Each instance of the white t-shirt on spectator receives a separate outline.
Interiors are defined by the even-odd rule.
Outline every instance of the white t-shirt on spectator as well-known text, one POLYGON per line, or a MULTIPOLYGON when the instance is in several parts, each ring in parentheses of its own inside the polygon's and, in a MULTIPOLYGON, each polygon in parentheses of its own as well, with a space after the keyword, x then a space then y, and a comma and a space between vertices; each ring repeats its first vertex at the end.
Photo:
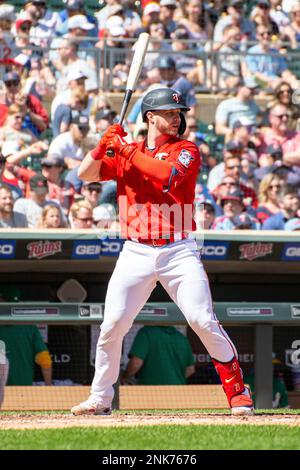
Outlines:
MULTIPOLYGON (((51 107, 51 121, 53 121, 56 109, 61 104, 68 104, 71 97, 71 93, 72 93, 71 89, 68 89, 59 94, 53 99, 51 107)), ((89 116, 93 102, 93 98, 89 97, 88 100, 88 104, 87 108, 82 113, 89 116)))
POLYGON ((74 69, 83 71, 87 75, 87 79, 85 83, 86 88, 89 89, 89 84, 91 84, 91 88, 93 88, 94 84, 97 84, 97 75, 95 70, 91 68, 87 62, 79 58, 77 61, 69 65, 64 67, 59 76, 57 83, 56 89, 57 95, 68 89, 68 75, 71 70, 74 69))
POLYGON ((54 155, 59 156, 62 160, 67 157, 77 160, 81 161, 84 156, 82 149, 74 143, 71 132, 66 132, 59 135, 54 139, 50 145, 48 152, 49 155, 54 155))

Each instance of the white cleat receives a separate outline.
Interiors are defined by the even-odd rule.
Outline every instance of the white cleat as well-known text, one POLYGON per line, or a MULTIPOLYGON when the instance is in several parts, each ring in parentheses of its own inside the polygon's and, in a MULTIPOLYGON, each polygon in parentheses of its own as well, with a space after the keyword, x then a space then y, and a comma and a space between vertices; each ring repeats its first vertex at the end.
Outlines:
POLYGON ((109 407, 104 407, 91 400, 86 400, 88 401, 83 402, 73 407, 72 406, 71 413, 76 416, 85 415, 96 415, 107 416, 111 415, 111 408, 109 407))

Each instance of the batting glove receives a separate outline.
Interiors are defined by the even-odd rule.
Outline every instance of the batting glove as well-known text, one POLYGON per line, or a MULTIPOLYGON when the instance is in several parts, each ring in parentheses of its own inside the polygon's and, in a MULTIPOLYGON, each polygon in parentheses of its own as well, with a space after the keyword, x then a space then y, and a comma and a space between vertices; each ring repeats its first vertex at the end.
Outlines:
POLYGON ((113 149, 115 153, 117 153, 125 158, 130 161, 132 159, 135 154, 137 150, 137 144, 129 144, 119 135, 115 135, 107 139, 107 148, 113 149))
POLYGON ((118 135, 122 137, 127 135, 122 126, 118 124, 113 124, 115 125, 110 126, 106 132, 103 135, 97 146, 91 151, 91 155, 94 160, 101 160, 105 155, 107 147, 108 148, 110 148, 107 144, 108 139, 118 135))

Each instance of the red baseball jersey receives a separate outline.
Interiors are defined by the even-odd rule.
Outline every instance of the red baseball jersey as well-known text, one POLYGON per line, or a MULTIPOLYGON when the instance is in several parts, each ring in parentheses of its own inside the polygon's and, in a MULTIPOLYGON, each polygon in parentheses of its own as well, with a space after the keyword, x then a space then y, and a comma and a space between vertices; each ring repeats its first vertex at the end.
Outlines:
POLYGON ((193 217, 196 180, 201 167, 201 159, 198 147, 192 142, 171 136, 167 142, 152 151, 146 148, 145 141, 138 144, 138 149, 151 158, 168 161, 172 169, 168 186, 164 186, 144 175, 134 167, 132 163, 117 154, 113 158, 105 157, 102 162, 100 173, 100 180, 106 180, 116 179, 117 183, 117 190, 121 231, 123 237, 135 239, 147 239, 163 237, 167 238, 169 234, 193 231, 197 228, 193 217))

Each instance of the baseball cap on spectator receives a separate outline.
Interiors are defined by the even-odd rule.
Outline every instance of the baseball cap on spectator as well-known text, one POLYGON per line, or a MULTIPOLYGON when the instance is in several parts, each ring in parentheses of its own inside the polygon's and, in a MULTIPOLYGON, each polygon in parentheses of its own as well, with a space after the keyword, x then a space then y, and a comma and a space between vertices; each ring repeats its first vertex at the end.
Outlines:
POLYGON ((91 30, 94 28, 94 24, 90 23, 85 15, 77 15, 73 16, 67 20, 67 24, 68 30, 79 28, 86 31, 91 30))
POLYGON ((277 146, 270 145, 266 147, 265 153, 271 156, 275 159, 282 159, 283 154, 282 151, 281 147, 277 146))
POLYGON ((41 166, 51 167, 56 166, 62 167, 65 166, 64 160, 57 155, 49 155, 46 157, 41 159, 40 164, 41 162, 41 166))
POLYGON ((126 31, 124 27, 124 20, 119 16, 116 15, 109 17, 106 23, 106 27, 107 31, 110 36, 124 36, 126 35, 126 31))
POLYGON ((249 230, 252 226, 252 221, 250 217, 247 213, 243 213, 239 215, 238 215, 233 218, 233 224, 234 224, 236 229, 247 228, 249 228, 249 230))
POLYGON ((158 59, 157 63, 157 67, 161 69, 176 69, 176 63, 174 59, 172 57, 168 56, 162 56, 158 59))
POLYGON ((30 189, 38 194, 42 194, 48 191, 48 185, 47 180, 43 175, 39 174, 30 178, 29 183, 30 189))
POLYGON ((259 87, 259 86, 254 77, 250 76, 244 78, 244 82, 243 85, 250 89, 255 89, 259 87))
POLYGON ((221 199, 221 204, 222 208, 225 202, 225 201, 232 200, 239 201, 243 206, 243 195, 241 191, 239 190, 235 190, 235 191, 225 194, 221 199))
POLYGON ((0 20, 5 20, 13 22, 14 21, 16 16, 14 11, 15 9, 13 5, 5 4, 1 5, 0 6, 0 20))
POLYGON ((108 18, 124 11, 124 7, 121 5, 111 5, 109 8, 109 13, 108 18))
POLYGON ((212 209, 214 213, 215 211, 215 207, 213 203, 210 199, 206 197, 202 194, 202 196, 201 194, 197 200, 197 204, 198 206, 203 204, 205 206, 210 206, 212 209))
POLYGON ((4 142, 1 149, 1 153, 4 158, 6 158, 12 155, 20 150, 20 146, 18 142, 14 141, 4 141, 4 142))
POLYGON ((284 230, 287 231, 293 231, 300 230, 300 218, 298 218, 297 217, 289 220, 285 223, 284 230))
POLYGON ((81 78, 85 78, 86 79, 88 78, 86 74, 81 70, 77 68, 71 68, 71 69, 68 73, 67 78, 68 82, 72 81, 73 80, 77 80, 81 78))
POLYGON ((102 220, 113 220, 115 217, 115 210, 113 205, 111 204, 103 204, 98 206, 93 209, 93 219, 96 223, 102 220))
POLYGON ((263 5, 270 6, 270 4, 269 0, 257 0, 257 4, 259 5, 263 5))
POLYGON ((229 5, 230 6, 234 6, 238 4, 243 4, 243 1, 241 0, 230 0, 229 5))
POLYGON ((184 27, 178 27, 175 32, 171 34, 172 38, 175 39, 189 39, 189 34, 186 28, 184 27))
POLYGON ((83 188, 94 189, 99 191, 100 193, 102 190, 102 184, 99 182, 89 182, 85 181, 82 186, 83 188))
POLYGON ((75 124, 82 128, 89 128, 89 117, 85 115, 81 115, 79 114, 72 119, 72 124, 75 124))
POLYGON ((84 2, 83 0, 67 0, 66 2, 65 0, 66 6, 65 4, 66 9, 71 10, 78 10, 82 8, 83 8, 84 2))
POLYGON ((115 111, 108 109, 105 109, 101 110, 96 113, 95 120, 97 121, 102 119, 106 120, 111 121, 115 118, 117 114, 115 111))
POLYGON ((246 116, 240 116, 239 119, 235 120, 232 125, 232 129, 237 129, 241 127, 245 126, 245 127, 253 125, 253 121, 252 121, 246 116))
POLYGON ((159 4, 152 2, 146 5, 143 11, 144 16, 145 15, 148 15, 154 13, 160 13, 160 8, 159 4))
POLYGON ((176 7, 177 9, 177 0, 161 0, 160 3, 161 8, 163 6, 165 6, 170 7, 175 9, 176 7))
POLYGON ((224 147, 224 150, 229 152, 232 153, 241 153, 243 149, 243 147, 242 143, 232 140, 228 142, 227 142, 224 147))
POLYGON ((20 82, 20 77, 18 73, 16 72, 9 72, 5 74, 4 74, 2 79, 4 83, 11 81, 16 81, 20 82))
POLYGON ((32 24, 32 20, 29 14, 25 12, 21 12, 19 16, 17 18, 15 23, 16 29, 19 29, 24 23, 28 23, 32 24))

